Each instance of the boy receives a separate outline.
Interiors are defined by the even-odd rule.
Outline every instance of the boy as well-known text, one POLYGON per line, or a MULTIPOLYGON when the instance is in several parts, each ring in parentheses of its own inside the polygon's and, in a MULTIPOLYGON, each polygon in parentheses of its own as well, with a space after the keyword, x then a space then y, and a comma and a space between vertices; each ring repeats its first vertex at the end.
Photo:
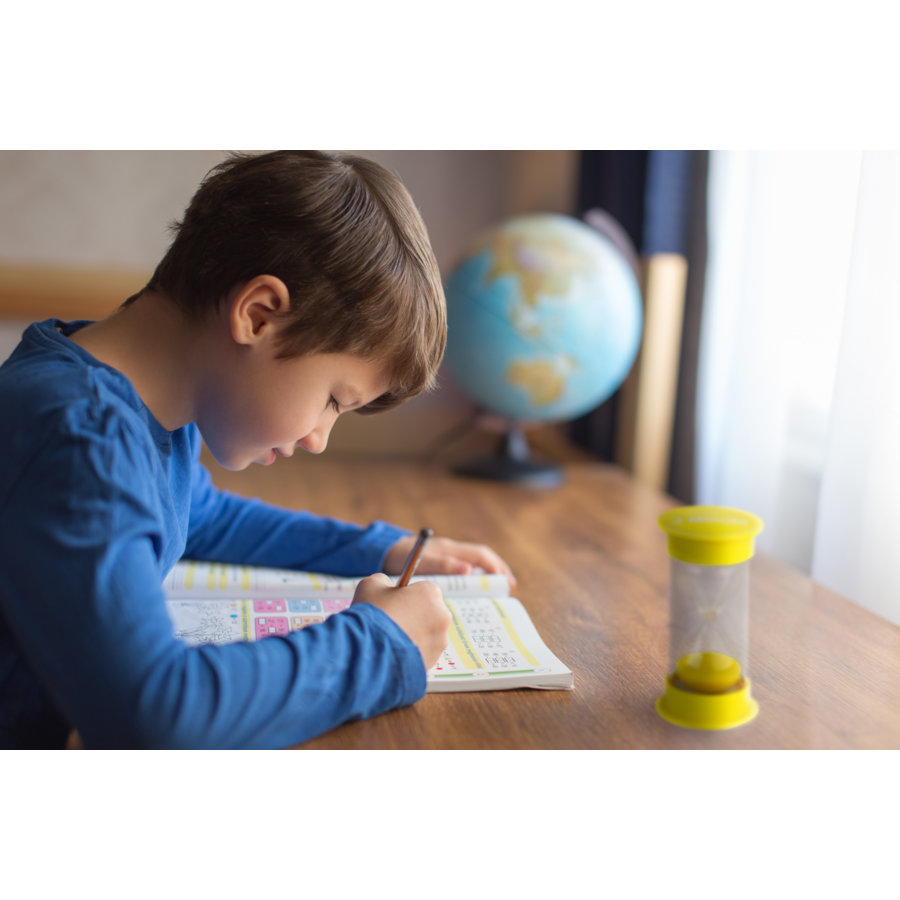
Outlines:
MULTIPOLYGON (((432 385, 446 340, 445 306, 439 275, 422 220, 398 179, 370 160, 308 152, 281 152, 259 156, 235 155, 211 171, 192 200, 170 247, 147 286, 103 322, 35 323, 0 372, 0 535, 0 747, 62 746, 74 726, 87 747, 280 747, 306 740, 341 723, 411 703, 424 695, 426 673, 447 643, 448 615, 436 586, 426 582, 395 590, 386 575, 375 574, 361 582, 350 609, 302 632, 254 643, 189 648, 172 636, 160 582, 180 556, 247 564, 302 568, 343 574, 398 573, 414 539, 383 521, 364 528, 218 492, 198 460, 201 437, 221 465, 236 470, 302 450, 321 453, 338 414, 349 409, 366 414, 392 408, 432 385)), ((486 547, 435 538, 419 572, 467 572, 474 566, 511 575, 505 563, 486 547)))

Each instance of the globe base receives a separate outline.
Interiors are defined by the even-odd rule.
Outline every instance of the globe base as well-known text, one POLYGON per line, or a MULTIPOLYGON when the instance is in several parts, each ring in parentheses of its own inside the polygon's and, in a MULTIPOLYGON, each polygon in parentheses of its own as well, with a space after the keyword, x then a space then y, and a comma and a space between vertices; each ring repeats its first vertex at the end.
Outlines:
POLYGON ((469 460, 454 467, 453 473, 465 476, 510 483, 525 487, 540 489, 557 487, 564 482, 564 473, 562 467, 553 463, 535 461, 528 458, 529 454, 527 440, 523 432, 518 428, 512 428, 504 438, 496 455, 469 460))

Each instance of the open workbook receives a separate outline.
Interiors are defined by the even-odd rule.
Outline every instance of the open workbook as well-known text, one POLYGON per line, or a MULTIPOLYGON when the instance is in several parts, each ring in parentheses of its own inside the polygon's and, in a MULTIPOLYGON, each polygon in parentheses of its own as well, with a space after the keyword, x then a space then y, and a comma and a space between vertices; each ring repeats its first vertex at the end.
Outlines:
MULTIPOLYGON (((190 644, 224 643, 259 640, 315 625, 349 607, 359 579, 288 570, 200 562, 180 561, 168 575, 163 585, 175 636, 190 644)), ((428 580, 438 584, 452 616, 449 644, 438 663, 427 674, 427 692, 441 692, 522 688, 572 689, 574 675, 544 644, 521 603, 510 595, 506 576, 476 574, 465 576, 417 576, 412 581, 428 580)))

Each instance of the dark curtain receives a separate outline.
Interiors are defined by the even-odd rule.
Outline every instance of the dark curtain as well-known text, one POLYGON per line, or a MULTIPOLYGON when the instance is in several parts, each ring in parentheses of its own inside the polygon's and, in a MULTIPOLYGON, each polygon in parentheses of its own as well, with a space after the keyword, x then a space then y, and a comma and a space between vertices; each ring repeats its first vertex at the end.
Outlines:
MULTIPOLYGON (((581 151, 577 207, 579 216, 597 207, 612 215, 626 231, 639 254, 674 252, 687 255, 688 267, 681 360, 678 384, 668 492, 684 503, 694 503, 694 432, 697 359, 706 257, 706 193, 708 166, 708 151, 581 151)), ((601 406, 570 424, 570 439, 607 460, 615 460, 618 391, 601 406)))
POLYGON ((582 215, 592 208, 600 207, 613 216, 625 230, 638 252, 643 246, 644 196, 647 173, 648 151, 591 151, 581 151, 578 190, 578 214, 582 215))
MULTIPOLYGON (((614 217, 625 230, 636 250, 640 251, 643 243, 644 196, 648 151, 608 151, 586 150, 581 152, 577 200, 577 213, 580 217, 593 208, 601 208, 614 217)), ((569 433, 572 440, 605 460, 615 461, 616 424, 619 396, 617 391, 598 408, 570 423, 569 433)))

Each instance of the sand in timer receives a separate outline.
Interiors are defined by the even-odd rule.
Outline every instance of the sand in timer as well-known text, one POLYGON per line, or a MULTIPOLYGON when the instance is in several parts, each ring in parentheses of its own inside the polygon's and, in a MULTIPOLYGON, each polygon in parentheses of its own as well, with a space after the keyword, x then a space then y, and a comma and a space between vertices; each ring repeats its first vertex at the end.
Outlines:
POLYGON ((749 563, 754 551, 754 537, 764 528, 760 517, 738 509, 716 506, 689 506, 671 510, 660 516, 659 525, 666 532, 670 567, 670 617, 669 666, 664 693, 657 702, 657 711, 667 721, 686 727, 714 730, 730 728, 749 722, 758 712, 758 703, 751 697, 748 671, 749 563))

